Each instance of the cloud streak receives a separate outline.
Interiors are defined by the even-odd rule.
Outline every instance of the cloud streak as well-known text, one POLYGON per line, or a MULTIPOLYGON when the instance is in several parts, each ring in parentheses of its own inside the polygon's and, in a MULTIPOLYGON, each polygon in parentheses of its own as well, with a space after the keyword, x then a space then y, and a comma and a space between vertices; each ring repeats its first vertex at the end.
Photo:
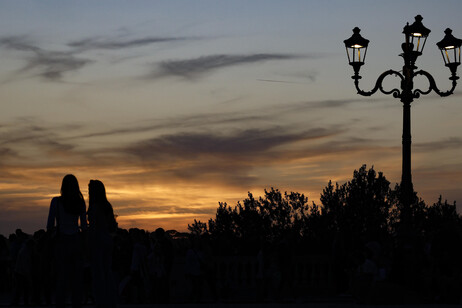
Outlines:
POLYGON ((148 37, 137 39, 116 39, 110 38, 106 39, 102 38, 90 38, 73 41, 67 44, 70 49, 66 51, 55 51, 43 49, 33 42, 26 36, 9 36, 0 38, 0 46, 10 50, 23 52, 27 54, 25 58, 26 64, 15 73, 17 74, 31 73, 35 76, 38 76, 45 80, 49 81, 60 82, 66 74, 77 71, 95 61, 78 55, 86 51, 101 49, 106 50, 115 50, 138 47, 159 43, 174 42, 198 39, 191 37, 148 37))
POLYGON ((61 81, 64 75, 64 74, 79 70, 85 66, 93 61, 86 59, 78 58, 71 54, 63 52, 42 51, 37 53, 33 56, 28 59, 28 63, 21 71, 28 71, 39 70, 38 75, 44 79, 51 81, 61 81))
POLYGON ((148 77, 152 78, 175 77, 181 77, 190 80, 196 79, 223 68, 247 64, 253 64, 268 61, 288 60, 301 58, 306 56, 295 55, 291 54, 274 54, 258 53, 260 54, 236 55, 228 55, 224 54, 203 56, 196 58, 184 60, 170 60, 159 63, 153 73, 148 77))
POLYGON ((113 39, 91 38, 84 39, 71 42, 67 44, 70 47, 74 48, 79 51, 84 51, 98 49, 116 50, 119 49, 139 47, 159 43, 174 42, 192 40, 198 38, 176 37, 146 37, 144 38, 127 40, 119 39, 113 39))
POLYGON ((462 138, 455 137, 451 137, 443 140, 430 142, 420 143, 416 143, 414 146, 417 151, 428 152, 439 151, 437 150, 454 149, 461 148, 462 146, 462 138))
POLYGON ((17 74, 27 73, 31 72, 37 76, 49 81, 61 81, 64 74, 79 70, 80 69, 93 61, 86 59, 76 57, 74 52, 70 51, 68 52, 44 50, 32 43, 24 36, 13 36, 9 37, 0 38, 0 45, 8 49, 15 51, 20 51, 28 53, 25 66, 17 71, 17 74))
MULTIPOLYGON (((237 187, 245 187, 258 181, 258 177, 252 174, 254 168, 273 165, 282 162, 286 162, 307 155, 306 148, 295 150, 289 148, 298 143, 323 141, 343 132, 338 128, 330 128, 314 127, 302 130, 280 127, 217 130, 210 126, 197 129, 196 125, 200 125, 200 119, 192 120, 190 128, 178 127, 174 132, 151 138, 142 137, 146 129, 152 129, 152 127, 136 127, 130 132, 139 131, 142 136, 127 139, 116 146, 103 145, 89 148, 82 144, 82 138, 72 138, 66 137, 79 130, 74 127, 60 126, 42 126, 31 120, 25 122, 22 118, 22 124, 12 125, 10 129, 0 132, 0 148, 6 150, 1 152, 5 166, 2 170, 13 172, 8 166, 13 166, 19 161, 28 161, 25 165, 36 168, 48 168, 58 166, 70 168, 82 166, 97 170, 120 168, 136 169, 131 180, 128 179, 132 171, 124 174, 125 181, 139 182, 142 178, 151 181, 157 179, 170 182, 177 180, 201 183, 220 183, 237 187)), ((123 134, 126 130, 107 131, 103 136, 123 134)), ((102 136, 95 133, 94 137, 102 136)))
MULTIPOLYGON (((68 137, 69 140, 74 139, 93 138, 129 134, 135 134, 165 130, 174 130, 176 131, 184 129, 193 130, 229 125, 238 125, 246 127, 263 125, 269 121, 277 121, 282 115, 294 115, 319 109, 334 108, 343 108, 355 103, 362 102, 377 101, 377 99, 340 99, 338 100, 329 100, 298 102, 292 103, 277 104, 263 110, 261 108, 255 109, 249 109, 242 112, 213 112, 201 114, 195 114, 167 119, 150 119, 143 122, 131 123, 125 127, 121 126, 113 129, 102 131, 95 131, 88 133, 68 137)), ((237 98, 222 103, 228 103, 241 99, 237 98)))
POLYGON ((56 127, 48 126, 35 123, 34 119, 21 118, 16 124, 7 129, 0 130, 0 156, 4 156, 9 159, 15 160, 18 159, 22 160, 26 159, 29 163, 38 158, 43 158, 43 155, 69 156, 74 155, 75 146, 66 140, 60 134, 66 134, 69 130, 73 130, 76 128, 68 125, 56 127))
POLYGON ((161 178, 171 181, 193 181, 199 183, 219 184, 227 186, 240 187, 249 187, 260 179, 253 172, 255 168, 274 165, 283 162, 287 162, 296 157, 305 155, 302 150, 296 153, 289 151, 290 146, 299 142, 326 139, 340 132, 334 129, 313 128, 299 133, 279 127, 265 129, 252 129, 235 131, 224 134, 213 132, 186 133, 182 132, 162 136, 138 142, 116 151, 125 153, 140 162, 149 170, 155 173, 145 176, 161 178))
POLYGON ((303 140, 316 139, 332 136, 336 132, 321 128, 316 128, 303 132, 289 132, 281 128, 274 128, 270 129, 251 129, 239 131, 232 134, 223 135, 214 133, 182 133, 171 135, 167 135, 141 142, 127 149, 127 152, 143 158, 156 157, 157 153, 165 153, 167 157, 195 157, 200 155, 213 156, 219 155, 223 156, 242 157, 264 152, 276 147, 303 140))
MULTIPOLYGON (((11 36, 0 38, 0 46, 10 50, 26 53, 26 64, 16 74, 33 73, 33 76, 38 76, 45 80, 52 81, 62 81, 65 75, 77 71, 96 61, 85 57, 80 54, 93 50, 118 50, 145 46, 153 44, 169 43, 201 39, 197 37, 148 37, 132 39, 95 37, 72 41, 66 44, 68 51, 54 51, 41 48, 27 36, 11 36)), ((306 58, 320 58, 318 54, 301 55, 280 53, 256 53, 252 54, 241 54, 233 55, 225 54, 209 55, 191 59, 179 60, 167 60, 156 64, 149 75, 143 76, 147 79, 153 79, 169 77, 179 77, 189 80, 194 80, 205 76, 218 70, 235 66, 254 64, 270 61, 276 61, 306 58)), ((259 81, 278 82, 281 80, 265 79, 259 81)), ((308 78, 312 81, 316 79, 314 75, 308 78)), ((280 82, 295 83, 289 81, 280 82)))

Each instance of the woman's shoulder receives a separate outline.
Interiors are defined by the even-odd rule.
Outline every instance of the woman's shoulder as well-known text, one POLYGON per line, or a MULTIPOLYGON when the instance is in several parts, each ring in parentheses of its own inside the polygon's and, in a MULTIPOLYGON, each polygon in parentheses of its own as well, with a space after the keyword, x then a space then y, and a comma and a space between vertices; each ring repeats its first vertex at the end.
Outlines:
POLYGON ((52 198, 51 202, 52 206, 54 203, 56 206, 57 202, 58 204, 61 198, 60 196, 56 196, 52 198))

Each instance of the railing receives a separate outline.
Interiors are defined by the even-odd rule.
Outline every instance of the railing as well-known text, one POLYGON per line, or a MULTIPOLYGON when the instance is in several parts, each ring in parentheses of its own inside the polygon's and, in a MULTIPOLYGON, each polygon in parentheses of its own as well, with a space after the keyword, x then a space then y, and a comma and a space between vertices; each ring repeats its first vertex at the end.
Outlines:
MULTIPOLYGON (((278 295, 282 298, 287 297, 303 297, 317 295, 327 295, 332 294, 334 284, 330 256, 294 256, 285 267, 268 265, 265 269, 260 265, 256 256, 223 256, 214 258, 213 271, 212 277, 204 277, 204 300, 212 298, 211 287, 207 284, 214 283, 219 295, 234 300, 256 300, 260 297, 270 297, 278 295)), ((184 274, 185 258, 175 258, 171 280, 172 298, 178 300, 187 299, 191 286, 184 274)))
MULTIPOLYGON (((268 299, 274 299, 277 295, 282 299, 289 297, 296 298, 301 298, 309 296, 327 295, 332 294, 333 286, 333 279, 331 262, 329 256, 294 256, 284 268, 270 263, 267 267, 262 267, 256 256, 222 256, 213 258, 212 275, 203 279, 203 301, 211 301, 213 296, 210 284, 214 284, 218 297, 225 300, 234 301, 254 301, 268 299)), ((175 257, 170 280, 170 296, 173 302, 188 302, 191 289, 191 283, 185 274, 185 257, 175 257)), ((1 294, 11 293, 11 289, 2 284, 1 294)), ((6 277, 0 277, 5 281, 11 282, 11 271, 6 277)))

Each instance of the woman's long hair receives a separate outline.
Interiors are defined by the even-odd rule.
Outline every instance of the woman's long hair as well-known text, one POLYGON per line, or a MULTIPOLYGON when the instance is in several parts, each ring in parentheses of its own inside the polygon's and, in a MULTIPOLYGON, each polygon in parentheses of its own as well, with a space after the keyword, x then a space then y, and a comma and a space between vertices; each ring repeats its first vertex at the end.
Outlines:
POLYGON ((68 213, 74 215, 79 215, 80 213, 85 212, 85 202, 82 194, 80 190, 78 181, 76 177, 72 174, 68 174, 63 178, 61 188, 61 199, 63 206, 64 210, 68 213))
POLYGON ((89 203, 88 214, 89 220, 91 225, 95 223, 97 212, 101 213, 104 215, 107 224, 109 228, 113 227, 112 225, 116 223, 111 203, 107 200, 105 186, 101 181, 97 180, 90 180, 89 187, 89 203), (101 208, 97 211, 96 206, 101 208))

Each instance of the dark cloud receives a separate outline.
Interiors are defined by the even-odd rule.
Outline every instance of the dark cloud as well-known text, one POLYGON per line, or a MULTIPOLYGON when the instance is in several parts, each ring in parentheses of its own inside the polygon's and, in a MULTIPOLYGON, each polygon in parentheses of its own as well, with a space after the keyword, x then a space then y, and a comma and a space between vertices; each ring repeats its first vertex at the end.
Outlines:
MULTIPOLYGON (((299 102, 298 107, 303 108, 342 108, 349 105, 356 103, 368 103, 381 101, 381 99, 367 98, 352 98, 350 99, 344 99, 328 100, 330 99, 319 101, 311 101, 300 103, 299 102)), ((295 109, 297 106, 297 104, 294 104, 295 109)))
POLYGON ((339 99, 337 100, 327 100, 323 101, 311 102, 306 103, 307 106, 319 108, 335 108, 344 107, 353 103, 355 103, 359 101, 358 99, 339 99))
POLYGON ((342 134, 342 138, 336 138, 335 135, 346 132, 343 130, 337 130, 337 133, 327 137, 334 137, 334 138, 325 138, 320 142, 307 144, 306 146, 296 149, 288 149, 282 152, 281 153, 286 161, 279 160, 279 163, 285 163, 291 160, 294 160, 302 158, 314 158, 319 162, 326 161, 331 163, 349 158, 356 157, 359 155, 365 159, 370 153, 376 156, 378 152, 383 157, 390 155, 395 155, 396 151, 400 151, 400 147, 390 146, 385 145, 382 140, 378 140, 372 139, 347 137, 342 134))
POLYGON ((413 145, 416 151, 429 152, 438 151, 436 150, 454 149, 461 148, 462 146, 462 138, 455 137, 451 137, 446 139, 438 141, 429 142, 423 143, 417 143, 413 145))
POLYGON ((11 149, 7 147, 0 147, 0 165, 2 164, 5 159, 13 157, 17 155, 16 151, 14 151, 11 149))
MULTIPOLYGON (((214 118, 207 115, 199 115, 174 119, 160 123, 140 125, 98 133, 88 133, 81 148, 82 135, 74 135, 79 132, 78 126, 43 125, 33 119, 17 121, 17 125, 9 125, 9 129, 3 129, 0 134, 0 148, 7 148, 17 151, 16 158, 9 156, 5 161, 9 167, 19 160, 28 161, 26 165, 47 168, 57 166, 71 169, 80 168, 110 171, 115 168, 127 168, 133 172, 124 172, 120 177, 121 183, 188 183, 198 183, 202 185, 218 185, 245 188, 264 181, 256 170, 294 163, 299 159, 314 159, 318 161, 330 161, 354 155, 371 155, 378 151, 385 156, 388 148, 380 147, 380 141, 345 137, 346 127, 336 126, 316 127, 305 123, 303 127, 294 125, 290 127, 270 126, 264 120, 267 115, 255 116, 250 113, 226 115, 217 113, 214 118), (96 146, 87 138, 128 133, 141 133, 156 129, 160 130, 152 133, 155 138, 141 139, 146 134, 141 134, 133 142, 128 138, 121 138, 121 143, 115 145, 103 144, 96 146), (223 121, 234 125, 229 125, 217 126, 223 121)), ((280 111, 269 108, 275 114, 280 111)))
POLYGON ((93 62, 92 60, 76 56, 83 51, 98 49, 119 49, 144 46, 149 44, 180 41, 190 40, 198 38, 174 37, 148 37, 128 40, 118 39, 89 38, 68 43, 67 46, 71 48, 67 51, 54 51, 42 49, 35 43, 26 36, 12 36, 0 38, 0 46, 12 50, 28 53, 26 65, 16 73, 27 73, 32 72, 34 75, 50 81, 62 81, 64 74, 76 71, 93 62))
POLYGON ((238 131, 232 134, 202 133, 182 133, 163 136, 138 143, 128 148, 127 152, 144 158, 155 157, 161 153, 170 157, 195 157, 203 155, 210 156, 216 155, 229 157, 246 156, 265 152, 273 148, 298 141, 321 138, 333 135, 335 132, 320 128, 312 129, 308 131, 295 133, 286 131, 281 128, 274 128, 270 129, 253 129, 238 131))
MULTIPOLYGON (((117 180, 111 177, 111 181, 120 181, 120 183, 163 183, 197 183, 201 185, 212 185, 238 187, 248 187, 262 180, 254 171, 259 168, 276 165, 311 155, 324 155, 313 151, 305 151, 309 140, 324 143, 331 137, 342 132, 336 128, 314 128, 302 130, 295 128, 278 127, 255 129, 233 129, 215 130, 211 127, 189 129, 180 127, 177 132, 139 141, 118 144, 114 146, 102 145, 81 150, 79 146, 81 141, 66 137, 78 131, 75 126, 43 125, 32 119, 22 119, 0 132, 0 148, 13 149, 17 154, 5 150, 4 163, 0 165, 2 173, 15 174, 14 165, 21 160, 23 168, 46 169, 40 174, 42 178, 47 174, 51 177, 60 178, 60 174, 49 175, 62 169, 81 170, 94 169, 104 173, 117 168, 127 168, 133 172, 123 172, 117 180), (298 142, 303 145, 294 147, 298 142)), ((189 125, 200 125, 203 116, 191 117, 189 125)), ((142 131, 147 127, 137 127, 142 131)), ((112 131, 115 135, 121 133, 112 131)))
MULTIPOLYGON (((327 100, 291 103, 277 104, 265 109, 250 109, 243 112, 220 112, 191 115, 168 119, 154 119, 140 123, 132 123, 126 127, 124 127, 103 131, 77 135, 69 138, 70 139, 90 138, 117 135, 126 134, 136 134, 151 131, 168 130, 173 129, 177 130, 186 129, 190 130, 193 129, 209 128, 215 126, 232 124, 234 126, 240 126, 245 125, 247 127, 274 121, 279 117, 286 114, 297 114, 314 109, 337 108, 341 108, 354 103, 365 101, 372 101, 373 99, 341 99, 337 100, 327 100)), ((228 103, 241 99, 237 98, 222 103, 228 103)))
POLYGON ((28 37, 24 36, 9 36, 11 37, 6 37, 0 38, 0 46, 2 46, 8 49, 20 51, 26 51, 39 52, 42 50, 41 49, 33 44, 29 41, 28 37))
POLYGON ((297 74, 299 78, 306 79, 307 79, 311 82, 315 82, 319 74, 319 73, 315 71, 310 71, 312 72, 309 72, 297 74))
POLYGON ((244 122, 256 122, 266 120, 267 116, 263 114, 261 115, 255 115, 248 113, 208 113, 206 114, 191 115, 169 119, 154 119, 146 122, 146 124, 132 124, 127 127, 119 128, 111 130, 91 133, 75 136, 69 139, 75 139, 97 137, 125 134, 133 134, 159 130, 172 129, 188 129, 206 127, 222 124, 238 124, 244 122))
POLYGON ((85 39, 71 42, 67 44, 70 47, 75 48, 82 51, 84 50, 103 49, 119 49, 137 47, 158 43, 172 42, 190 40, 191 40, 196 38, 174 37, 144 37, 146 38, 128 40, 118 39, 112 39, 90 38, 85 39))
MULTIPOLYGON (((60 134, 74 129, 75 127, 66 125, 57 127, 53 127, 36 124, 33 119, 26 119, 22 118, 12 127, 0 133, 0 146, 6 147, 7 146, 5 154, 8 154, 8 158, 16 157, 17 158, 24 158, 28 155, 49 154, 70 155, 75 146, 66 141, 66 138, 61 137, 60 134), (21 150, 24 146, 28 147, 31 146, 35 148, 37 152, 31 153, 21 150), (16 153, 15 156, 11 154, 16 153)), ((0 149, 0 156, 2 152, 0 149)))
POLYGON ((153 78, 157 78, 173 76, 182 77, 188 79, 193 79, 201 77, 208 73, 224 68, 238 65, 258 63, 266 61, 283 60, 302 58, 300 55, 284 54, 252 54, 248 55, 214 55, 204 56, 197 58, 185 60, 175 60, 165 61, 158 64, 157 69, 150 77, 153 78))
POLYGON ((335 130, 316 128, 302 132, 293 132, 283 128, 272 128, 270 129, 253 129, 237 131, 223 134, 213 132, 205 133, 180 133, 163 136, 135 143, 117 151, 126 153, 141 162, 154 173, 150 177, 162 178, 171 181, 179 180, 230 185, 237 187, 247 187, 260 179, 252 174, 254 168, 276 164, 291 158, 292 154, 285 147, 297 142, 325 138, 337 134, 335 130))
MULTIPOLYGON (((35 75, 51 81, 62 81, 64 74, 76 71, 93 62, 92 60, 78 56, 82 52, 96 49, 113 50, 144 46, 152 44, 200 39, 192 37, 148 37, 136 39, 108 38, 89 38, 70 42, 67 45, 70 49, 66 51, 55 51, 42 49, 34 42, 25 36, 11 36, 0 38, 0 46, 11 50, 20 51, 29 55, 26 58, 27 64, 17 72, 20 73, 33 72, 35 75)), ((159 63, 154 70, 147 78, 159 78, 171 76, 182 77, 188 79, 195 79, 217 70, 228 67, 240 65, 258 63, 266 61, 287 60, 301 58, 317 58, 321 55, 304 55, 265 53, 257 53, 259 54, 237 55, 210 55, 192 59, 182 60, 172 60, 159 63)), ((313 74, 309 79, 313 81, 315 77, 313 74)), ((263 81, 272 81, 268 79, 260 79, 263 81)))
POLYGON ((72 51, 68 52, 52 51, 42 49, 29 41, 26 37, 19 36, 17 37, 8 37, 0 38, 0 45, 10 50, 21 51, 28 53, 26 65, 17 72, 20 73, 28 73, 30 72, 47 80, 54 81, 61 81, 64 74, 69 72, 76 71, 93 61, 90 60, 76 57, 72 51))
POLYGON ((69 53, 59 52, 43 51, 36 54, 28 59, 28 64, 21 71, 30 71, 35 69, 39 71, 38 75, 47 80, 54 81, 61 81, 64 74, 69 72, 76 71, 80 69, 86 65, 92 62, 91 60, 78 58, 69 53))
POLYGON ((317 120, 321 120, 322 114, 318 112, 330 109, 339 109, 335 111, 339 113, 339 110, 356 104, 362 108, 367 104, 380 102, 385 100, 378 98, 364 98, 358 97, 356 98, 334 99, 319 100, 284 103, 274 105, 264 111, 260 110, 254 110, 248 112, 258 112, 261 114, 265 111, 265 116, 274 118, 284 116, 282 115, 318 114, 319 118, 317 120))

